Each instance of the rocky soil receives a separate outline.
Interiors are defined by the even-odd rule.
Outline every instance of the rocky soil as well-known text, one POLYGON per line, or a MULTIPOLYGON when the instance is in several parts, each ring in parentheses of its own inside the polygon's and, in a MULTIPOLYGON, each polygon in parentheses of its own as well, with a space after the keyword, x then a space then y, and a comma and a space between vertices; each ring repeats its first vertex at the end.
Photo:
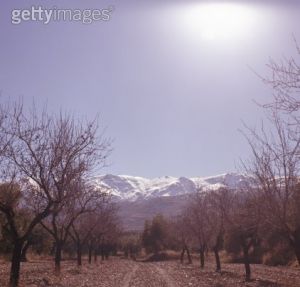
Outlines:
MULTIPOLYGON (((22 264, 20 286, 23 287, 44 287, 48 286, 57 287, 142 287, 186 287, 190 286, 209 287, 233 287, 237 286, 258 287, 300 287, 300 268, 292 267, 271 267, 260 265, 252 265, 252 276, 253 280, 250 282, 245 282, 243 277, 244 273, 243 265, 237 264, 224 264, 222 274, 214 272, 214 267, 213 263, 207 263, 205 269, 201 270, 197 262, 192 265, 182 264, 176 261, 171 261, 151 263, 136 262, 117 258, 113 258, 107 261, 96 263, 89 265, 86 261, 81 268, 76 267, 76 262, 72 261, 64 261, 62 265, 62 271, 60 276, 55 276, 53 270, 53 263, 49 260, 38 260, 25 263, 22 264)), ((0 287, 7 287, 9 268, 9 264, 2 261, 0 263, 0 287)))

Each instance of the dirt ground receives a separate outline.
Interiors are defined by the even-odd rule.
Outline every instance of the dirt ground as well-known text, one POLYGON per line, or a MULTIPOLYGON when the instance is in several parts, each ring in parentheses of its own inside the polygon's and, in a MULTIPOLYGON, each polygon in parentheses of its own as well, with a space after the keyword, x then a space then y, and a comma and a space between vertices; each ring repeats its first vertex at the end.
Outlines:
MULTIPOLYGON (((152 263, 136 262, 129 260, 116 258, 112 258, 107 261, 89 265, 85 260, 81 268, 76 268, 76 262, 72 261, 63 261, 61 275, 57 277, 53 275, 53 263, 49 260, 37 260, 22 264, 20 286, 25 287, 44 287, 48 286, 57 287, 140 287, 186 287, 193 286, 206 287, 210 286, 215 287, 233 287, 237 286, 260 287, 300 287, 300 268, 293 267, 271 267, 260 265, 252 265, 252 276, 253 280, 250 282, 245 282, 243 276, 244 272, 243 265, 237 264, 223 264, 223 270, 221 274, 215 273, 213 262, 207 264, 204 270, 200 270, 199 263, 194 263, 193 265, 181 264, 177 261, 156 262, 152 263)), ((2 261, 0 264, 0 287, 7 287, 9 268, 9 264, 2 261)))

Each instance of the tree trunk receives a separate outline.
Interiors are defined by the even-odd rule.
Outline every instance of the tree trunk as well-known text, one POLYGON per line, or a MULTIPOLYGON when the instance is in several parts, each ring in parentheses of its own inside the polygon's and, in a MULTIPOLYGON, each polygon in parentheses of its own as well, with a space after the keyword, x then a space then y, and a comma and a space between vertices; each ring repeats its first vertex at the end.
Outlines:
POLYGON ((245 281, 247 282, 251 280, 251 273, 250 262, 248 250, 250 249, 245 245, 247 244, 243 244, 243 253, 244 257, 245 273, 245 281))
POLYGON ((221 272, 221 266, 219 254, 219 250, 218 248, 214 248, 214 252, 216 263, 216 272, 221 272))
POLYGON ((30 247, 30 244, 28 240, 22 250, 21 257, 21 262, 27 262, 27 256, 26 258, 28 248, 30 247))
POLYGON ((105 257, 104 250, 102 246, 100 250, 101 260, 104 261, 105 257))
POLYGON ((201 248, 200 251, 200 265, 201 269, 203 269, 205 264, 205 253, 204 249, 201 248))
POLYGON ((187 246, 186 247, 187 254, 188 260, 188 264, 192 264, 192 259, 190 253, 190 252, 187 246))
POLYGON ((300 267, 300 229, 297 229, 294 233, 293 235, 294 239, 291 243, 293 247, 295 255, 299 265, 300 267))
POLYGON ((80 243, 77 243, 77 265, 80 266, 82 265, 82 247, 80 243))
POLYGON ((60 242, 56 242, 55 257, 55 272, 57 275, 60 274, 61 268, 62 250, 62 246, 60 242))
POLYGON ((200 268, 203 269, 204 267, 205 252, 205 248, 204 246, 200 246, 199 253, 200 251, 200 268))
POLYGON ((9 287, 17 287, 19 282, 20 269, 21 259, 22 247, 23 243, 18 241, 14 243, 13 253, 12 257, 10 274, 9 287))
POLYGON ((181 253, 180 260, 181 264, 183 264, 184 258, 185 249, 184 246, 181 253))
POLYGON ((93 246, 89 245, 88 250, 88 261, 90 265, 92 261, 92 247, 93 246))
POLYGON ((97 249, 95 249, 94 252, 94 262, 96 263, 97 262, 97 258, 98 254, 97 253, 97 249))
POLYGON ((294 246, 294 250, 296 258, 297 258, 298 264, 300 267, 300 241, 297 245, 297 242, 294 246))
MULTIPOLYGON (((104 251, 104 255, 106 260, 110 259, 109 258, 110 253, 109 249, 106 248, 104 251)), ((131 254, 131 253, 130 252, 130 254, 131 254)))

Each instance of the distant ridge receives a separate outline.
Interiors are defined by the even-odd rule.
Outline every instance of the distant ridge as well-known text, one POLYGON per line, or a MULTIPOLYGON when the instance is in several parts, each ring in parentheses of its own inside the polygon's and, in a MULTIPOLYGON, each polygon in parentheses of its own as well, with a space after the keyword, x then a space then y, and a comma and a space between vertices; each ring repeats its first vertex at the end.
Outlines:
POLYGON ((182 177, 175 177, 167 176, 150 179, 140 177, 124 175, 114 175, 110 174, 98 176, 94 178, 95 185, 100 185, 108 187, 116 198, 120 200, 132 201, 148 199, 160 197, 170 197, 183 195, 195 192, 199 189, 210 190, 216 190, 221 187, 236 188, 242 187, 247 181, 247 177, 244 175, 236 173, 227 173, 208 177, 196 177, 192 178, 182 177))

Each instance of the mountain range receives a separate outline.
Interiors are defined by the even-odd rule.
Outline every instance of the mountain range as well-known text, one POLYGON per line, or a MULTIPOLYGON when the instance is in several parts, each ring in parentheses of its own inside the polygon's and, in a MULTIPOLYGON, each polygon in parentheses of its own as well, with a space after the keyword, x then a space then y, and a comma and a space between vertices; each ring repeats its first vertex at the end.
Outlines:
POLYGON ((115 198, 119 200, 133 201, 149 199, 159 197, 168 197, 186 195, 197 191, 198 190, 216 190, 221 187, 236 188, 242 187, 247 180, 247 176, 235 173, 228 173, 209 177, 196 177, 192 178, 167 176, 151 179, 140 177, 124 175, 114 175, 108 174, 99 176, 94 179, 96 185, 101 185, 107 187, 115 198))
POLYGON ((108 174, 95 177, 94 181, 97 186, 103 186, 109 189, 115 200, 119 206, 119 213, 123 226, 125 230, 133 230, 142 231, 145 220, 150 219, 154 216, 159 213, 167 217, 173 217, 179 214, 188 201, 189 195, 199 190, 209 191, 218 189, 224 187, 235 189, 243 187, 247 181, 247 176, 235 173, 227 173, 209 177, 195 177, 191 178, 183 177, 175 177, 167 176, 151 179, 140 177, 124 175, 116 175, 108 174))

